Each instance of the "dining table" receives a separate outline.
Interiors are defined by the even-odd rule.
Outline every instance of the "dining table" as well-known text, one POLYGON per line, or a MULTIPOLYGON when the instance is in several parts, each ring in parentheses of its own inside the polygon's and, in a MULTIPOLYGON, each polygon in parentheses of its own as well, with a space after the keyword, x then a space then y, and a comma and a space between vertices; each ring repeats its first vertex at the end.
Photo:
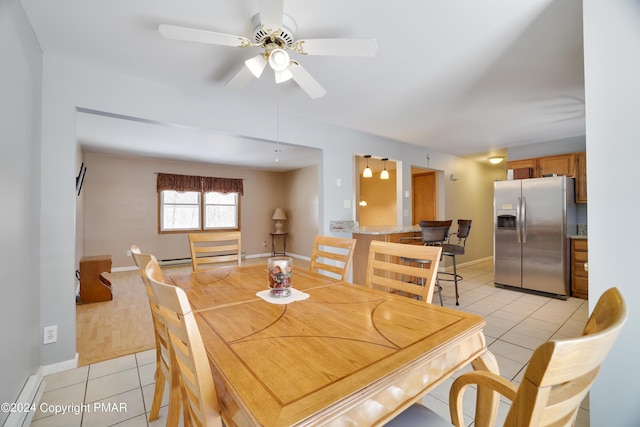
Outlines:
MULTIPOLYGON (((475 314, 423 302, 388 292, 346 282, 294 266, 291 283, 297 294, 307 298, 293 301, 279 300, 275 303, 256 294, 268 289, 267 264, 261 265, 223 267, 199 272, 169 275, 166 281, 184 290, 192 307, 209 360, 222 418, 227 426, 382 426, 470 362, 474 368, 499 373, 495 358, 488 350, 483 330, 486 320, 475 314)), ((496 393, 479 387, 478 397, 483 413, 476 409, 476 426, 493 424, 499 399, 496 393)))

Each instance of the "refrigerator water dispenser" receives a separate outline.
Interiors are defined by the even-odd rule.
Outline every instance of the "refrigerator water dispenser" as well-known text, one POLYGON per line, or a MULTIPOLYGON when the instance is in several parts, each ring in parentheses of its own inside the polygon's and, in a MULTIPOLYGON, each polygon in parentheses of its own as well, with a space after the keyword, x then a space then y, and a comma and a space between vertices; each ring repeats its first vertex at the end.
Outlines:
POLYGON ((497 229, 501 229, 516 230, 516 211, 515 210, 511 211, 498 211, 496 227, 497 229))

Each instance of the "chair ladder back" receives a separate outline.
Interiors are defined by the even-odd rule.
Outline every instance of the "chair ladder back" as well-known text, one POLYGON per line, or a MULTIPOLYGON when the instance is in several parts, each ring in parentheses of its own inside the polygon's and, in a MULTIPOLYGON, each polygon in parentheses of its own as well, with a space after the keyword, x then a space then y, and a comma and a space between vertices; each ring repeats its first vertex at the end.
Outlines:
MULTIPOLYGON (((152 317, 156 347, 156 382, 149 420, 153 421, 158 418, 164 392, 165 381, 169 382, 169 407, 167 417, 167 426, 177 426, 179 422, 179 413, 181 405, 181 395, 179 376, 175 366, 169 340, 167 328, 161 313, 157 297, 150 285, 145 272, 147 266, 151 266, 153 278, 158 281, 164 281, 164 276, 155 256, 142 253, 138 246, 134 245, 130 248, 134 262, 138 268, 145 288, 152 317)), ((188 419, 186 408, 184 408, 185 419, 188 419)))
POLYGON ((371 241, 366 273, 365 283, 367 287, 409 294, 408 296, 418 296, 427 303, 431 303, 435 286, 442 248, 434 246, 421 246, 379 241, 371 241), (400 257, 417 260, 421 260, 421 267, 401 263, 400 257), (416 278, 416 283, 405 282, 403 278, 412 277, 416 278), (425 282, 423 286, 417 282, 425 282))
POLYGON ((221 427, 222 423, 209 362, 195 318, 186 295, 182 289, 159 282, 153 279, 152 266, 146 268, 146 274, 152 288, 158 297, 161 312, 167 326, 170 342, 183 386, 185 390, 186 405, 189 409, 190 421, 198 425, 221 427))
POLYGON ((522 420, 531 420, 531 425, 551 426, 562 425, 571 426, 575 420, 579 406, 589 390, 599 371, 601 365, 616 340, 627 317, 627 306, 617 288, 610 288, 600 298, 585 327, 583 335, 579 337, 545 342, 534 351, 505 422, 505 426, 521 425, 522 420))
POLYGON ((314 239, 310 265, 310 270, 317 273, 330 272, 340 277, 340 280, 345 281, 348 279, 349 270, 352 262, 354 249, 356 244, 356 239, 341 238, 317 235, 314 239), (329 264, 328 260, 334 261, 339 265, 329 264))
POLYGON ((219 263, 232 261, 236 261, 237 265, 241 265, 242 252, 241 245, 241 231, 232 231, 229 232, 192 233, 188 234, 193 271, 200 271, 214 266, 219 263))

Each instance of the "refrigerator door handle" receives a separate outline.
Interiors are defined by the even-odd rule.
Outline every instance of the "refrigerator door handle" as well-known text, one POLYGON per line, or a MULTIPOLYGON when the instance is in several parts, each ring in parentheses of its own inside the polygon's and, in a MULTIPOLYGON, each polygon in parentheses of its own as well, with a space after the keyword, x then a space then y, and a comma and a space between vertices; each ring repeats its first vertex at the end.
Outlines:
POLYGON ((522 197, 521 207, 522 215, 522 244, 526 243, 527 239, 527 225, 526 204, 526 197, 522 197))
POLYGON ((516 208, 516 231, 517 239, 518 243, 521 243, 521 215, 520 217, 521 209, 521 197, 518 197, 518 202, 516 208))

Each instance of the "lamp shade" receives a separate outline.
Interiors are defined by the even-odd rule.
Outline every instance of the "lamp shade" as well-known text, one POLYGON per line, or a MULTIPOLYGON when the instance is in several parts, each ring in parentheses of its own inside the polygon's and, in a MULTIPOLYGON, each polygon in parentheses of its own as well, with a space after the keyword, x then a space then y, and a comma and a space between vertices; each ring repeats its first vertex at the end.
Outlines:
POLYGON ((276 208, 276 209, 273 214, 272 219, 275 220, 286 220, 287 218, 285 212, 282 208, 276 208))

